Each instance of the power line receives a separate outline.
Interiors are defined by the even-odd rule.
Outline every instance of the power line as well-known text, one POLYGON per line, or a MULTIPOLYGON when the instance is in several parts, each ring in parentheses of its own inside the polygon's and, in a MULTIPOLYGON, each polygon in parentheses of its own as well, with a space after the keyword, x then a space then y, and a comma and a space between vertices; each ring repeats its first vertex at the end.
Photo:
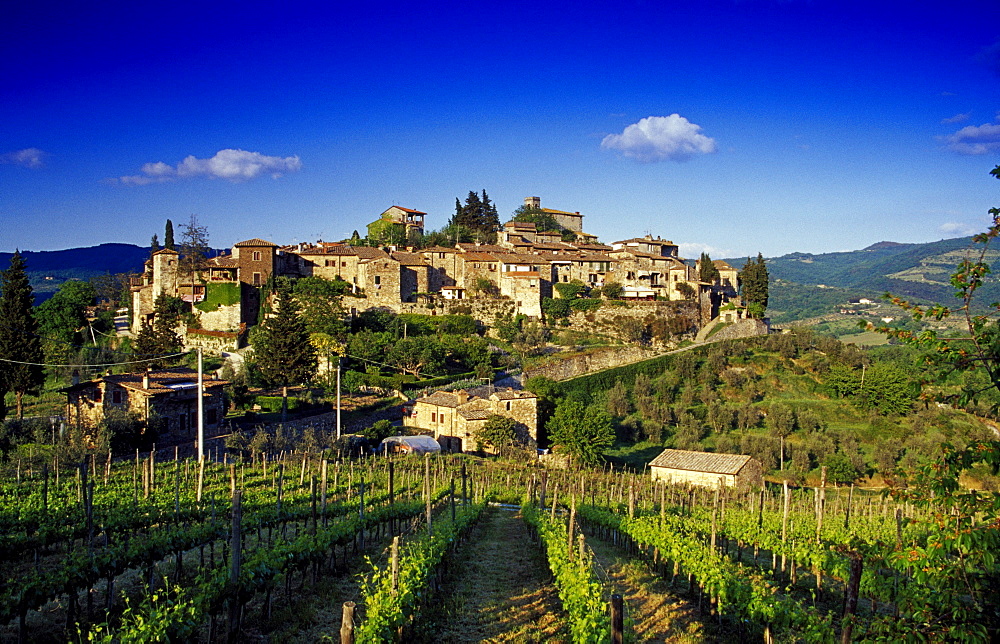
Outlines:
POLYGON ((0 362, 4 362, 24 365, 50 367, 67 368, 80 368, 103 367, 117 366, 150 362, 170 358, 183 356, 193 352, 187 351, 185 352, 162 355, 152 358, 112 363, 86 364, 61 364, 39 363, 20 361, 0 358, 0 362))

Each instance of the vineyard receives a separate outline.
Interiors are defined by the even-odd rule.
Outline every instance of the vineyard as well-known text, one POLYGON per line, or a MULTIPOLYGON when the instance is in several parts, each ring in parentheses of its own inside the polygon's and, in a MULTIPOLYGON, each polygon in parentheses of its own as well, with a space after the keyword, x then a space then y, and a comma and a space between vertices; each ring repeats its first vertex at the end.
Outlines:
POLYGON ((0 598, 0 638, 4 641, 431 641, 447 630, 450 641, 529 639, 586 642, 662 639, 672 626, 638 608, 646 598, 609 572, 608 550, 656 581, 656 599, 683 607, 690 623, 666 636, 669 641, 988 641, 997 634, 996 497, 946 488, 947 463, 923 489, 915 487, 892 496, 821 485, 815 488, 709 489, 656 484, 647 476, 621 471, 552 471, 530 465, 457 456, 373 458, 338 462, 322 454, 284 453, 242 462, 185 459, 152 451, 123 461, 91 457, 71 469, 48 462, 23 463, 4 471, 0 490, 0 564, 6 583, 0 598), (474 597, 475 588, 487 588, 488 596, 474 597))

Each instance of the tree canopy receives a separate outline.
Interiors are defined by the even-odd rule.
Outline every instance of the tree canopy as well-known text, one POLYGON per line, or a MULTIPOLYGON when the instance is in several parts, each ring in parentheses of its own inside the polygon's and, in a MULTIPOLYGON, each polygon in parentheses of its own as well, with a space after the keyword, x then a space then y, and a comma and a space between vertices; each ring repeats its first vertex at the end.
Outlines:
POLYGON ((173 223, 168 217, 165 224, 164 241, 164 248, 170 250, 176 250, 175 245, 173 223))
POLYGON ((577 464, 594 466, 601 464, 603 451, 614 443, 615 435, 610 415, 598 405, 585 406, 583 402, 570 398, 566 398, 559 402, 553 415, 549 420, 547 426, 549 438, 553 444, 561 445, 566 452, 577 464))
POLYGON ((474 437, 481 446, 485 445, 494 448, 502 456, 505 449, 513 445, 517 439, 517 422, 512 418, 494 414, 489 417, 484 425, 476 431, 474 437))
POLYGON ((254 353, 263 377, 270 384, 284 387, 308 381, 315 373, 317 368, 316 350, 311 343, 305 321, 300 317, 295 300, 287 289, 279 289, 277 296, 277 309, 276 314, 264 321, 254 340, 254 353))
POLYGON ((768 305, 768 289, 769 277, 765 262, 760 252, 755 260, 749 258, 739 274, 739 281, 744 302, 751 317, 759 319, 763 318, 768 305))
MULTIPOLYGON (((179 299, 161 293, 154 302, 153 323, 143 323, 133 342, 134 349, 142 358, 179 353, 183 350, 183 342, 175 331, 179 318, 177 303, 179 299)), ((164 359, 150 363, 157 366, 161 366, 170 360, 164 359)))
POLYGON ((708 253, 702 252, 699 261, 699 281, 713 284, 720 278, 720 273, 708 253))
MULTIPOLYGON (((10 391, 14 392, 18 419, 23 417, 23 395, 37 393, 44 382, 44 369, 41 365, 44 357, 33 308, 33 294, 26 272, 26 264, 18 251, 11 258, 10 268, 0 272, 0 358, 4 359, 0 364, 0 395, 10 391)), ((5 412, 5 407, 0 402, 0 413, 5 412)))
POLYGON ((464 205, 456 198, 456 213, 449 222, 449 227, 456 226, 464 227, 473 233, 479 241, 490 242, 495 241, 495 233, 501 228, 497 210, 484 189, 481 196, 474 191, 470 191, 464 205))

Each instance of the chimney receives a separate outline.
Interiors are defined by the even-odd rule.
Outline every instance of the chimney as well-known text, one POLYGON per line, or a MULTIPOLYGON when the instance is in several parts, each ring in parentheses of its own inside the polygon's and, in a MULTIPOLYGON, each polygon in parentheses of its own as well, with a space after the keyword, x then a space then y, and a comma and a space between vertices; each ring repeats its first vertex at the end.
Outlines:
POLYGON ((78 385, 80 382, 80 375, 78 370, 74 370, 72 373, 72 379, 71 381, 72 385, 78 385))
POLYGON ((457 399, 459 405, 465 405, 468 401, 468 392, 463 389, 456 392, 457 399))
POLYGON ((142 385, 143 389, 150 389, 150 373, 151 369, 147 368, 146 372, 143 374, 142 385))

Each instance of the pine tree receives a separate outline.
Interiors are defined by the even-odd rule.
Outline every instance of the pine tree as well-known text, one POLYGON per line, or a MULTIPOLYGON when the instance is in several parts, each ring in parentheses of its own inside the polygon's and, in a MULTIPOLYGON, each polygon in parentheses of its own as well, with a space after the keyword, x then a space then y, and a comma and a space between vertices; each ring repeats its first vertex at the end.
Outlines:
POLYGON ((278 306, 276 314, 264 322, 254 341, 254 352, 263 377, 270 385, 282 387, 282 421, 287 416, 287 389, 289 385, 307 381, 315 374, 317 367, 317 359, 316 350, 312 344, 305 323, 298 314, 297 306, 288 289, 278 289, 278 306))
POLYGON ((754 318, 763 318, 768 304, 768 287, 769 277, 763 256, 759 253, 756 260, 748 258, 746 263, 739 274, 739 278, 743 299, 749 315, 754 318))
POLYGON ((16 412, 19 419, 23 418, 23 394, 37 395, 45 379, 44 369, 41 365, 44 356, 34 314, 32 289, 25 271, 25 263, 19 252, 14 252, 9 269, 0 272, 0 358, 5 359, 0 364, 0 395, 10 391, 15 393, 16 412))
POLYGON ((170 250, 176 250, 175 247, 173 225, 172 221, 168 218, 165 225, 164 248, 170 250))

